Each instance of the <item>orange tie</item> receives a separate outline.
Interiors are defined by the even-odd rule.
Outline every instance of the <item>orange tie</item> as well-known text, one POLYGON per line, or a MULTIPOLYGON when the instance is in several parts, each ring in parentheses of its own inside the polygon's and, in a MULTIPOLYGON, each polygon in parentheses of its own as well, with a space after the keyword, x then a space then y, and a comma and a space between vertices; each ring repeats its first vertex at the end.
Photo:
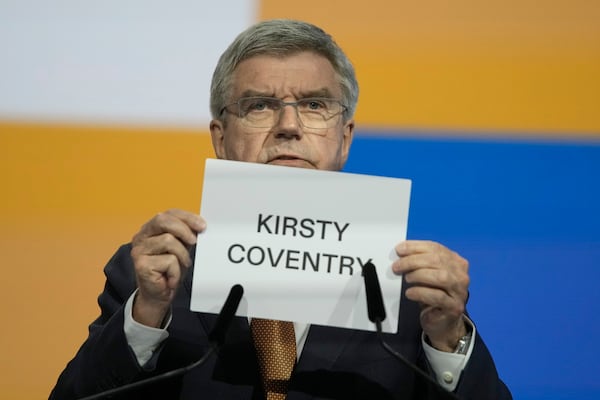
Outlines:
POLYGON ((257 353, 267 400, 282 400, 286 398, 288 382, 296 361, 296 342, 293 323, 291 322, 252 318, 251 326, 254 343, 257 353))

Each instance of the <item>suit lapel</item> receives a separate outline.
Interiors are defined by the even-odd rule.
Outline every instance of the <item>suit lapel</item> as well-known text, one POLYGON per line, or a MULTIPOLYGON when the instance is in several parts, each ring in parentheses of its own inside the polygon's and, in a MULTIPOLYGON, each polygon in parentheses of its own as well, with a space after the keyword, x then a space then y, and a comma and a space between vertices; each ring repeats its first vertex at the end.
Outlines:
POLYGON ((296 370, 330 369, 333 366, 345 349, 356 331, 345 329, 333 328, 322 326, 312 325, 309 330, 307 338, 305 343, 296 370))

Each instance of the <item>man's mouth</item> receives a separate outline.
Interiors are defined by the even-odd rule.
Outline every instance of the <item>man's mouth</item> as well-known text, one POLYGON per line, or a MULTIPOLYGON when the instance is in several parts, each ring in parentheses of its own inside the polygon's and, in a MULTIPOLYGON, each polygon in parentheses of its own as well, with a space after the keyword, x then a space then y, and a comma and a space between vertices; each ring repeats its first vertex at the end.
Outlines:
POLYGON ((281 155, 269 160, 268 164, 276 165, 280 165, 306 168, 312 166, 309 162, 302 158, 294 155, 281 155))

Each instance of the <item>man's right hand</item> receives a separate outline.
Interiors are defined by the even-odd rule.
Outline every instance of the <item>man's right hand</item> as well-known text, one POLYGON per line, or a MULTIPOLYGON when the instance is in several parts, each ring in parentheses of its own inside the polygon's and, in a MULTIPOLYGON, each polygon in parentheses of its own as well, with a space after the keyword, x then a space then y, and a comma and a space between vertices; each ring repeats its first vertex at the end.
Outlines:
POLYGON ((144 225, 137 234, 133 237, 131 254, 134 264, 138 288, 138 292, 133 305, 133 319, 140 323, 152 327, 160 327, 168 311, 181 281, 187 270, 193 264, 188 250, 196 243, 197 234, 205 230, 206 224, 203 218, 198 215, 185 211, 176 209, 172 209, 158 214, 144 225))

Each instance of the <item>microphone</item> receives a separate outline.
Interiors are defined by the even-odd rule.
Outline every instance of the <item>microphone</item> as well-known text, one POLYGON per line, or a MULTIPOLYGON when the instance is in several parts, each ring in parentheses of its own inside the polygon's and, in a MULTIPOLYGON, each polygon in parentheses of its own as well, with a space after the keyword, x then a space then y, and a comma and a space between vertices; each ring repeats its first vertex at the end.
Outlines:
POLYGON ((364 265, 362 270, 365 284, 367 307, 369 320, 377 325, 379 330, 381 326, 381 322, 385 320, 386 316, 386 313, 383 301, 382 294, 375 267, 370 261, 365 265, 364 265))
POLYGON ((236 284, 231 288, 228 296, 218 316, 214 326, 208 337, 209 341, 218 347, 222 347, 225 337, 225 335, 233 318, 238 307, 244 292, 243 288, 240 284, 236 284))
POLYGON ((383 301, 382 294, 375 266, 370 261, 363 266, 362 270, 365 286, 368 314, 369 320, 376 325, 378 338, 383 348, 393 356, 404 364, 415 373, 420 376, 432 386, 443 394, 454 400, 461 400, 456 394, 447 390, 428 374, 407 359, 401 354, 393 349, 384 339, 381 326, 386 317, 386 313, 383 301))
POLYGON ((168 371, 162 374, 98 393, 93 395, 81 398, 78 400, 92 400, 101 399, 110 396, 120 394, 127 391, 170 378, 184 374, 193 369, 205 363, 213 353, 221 347, 224 341, 226 333, 238 307, 243 295, 243 288, 240 284, 236 284, 231 288, 227 298, 208 337, 210 346, 207 352, 197 361, 189 365, 174 370, 168 371))

